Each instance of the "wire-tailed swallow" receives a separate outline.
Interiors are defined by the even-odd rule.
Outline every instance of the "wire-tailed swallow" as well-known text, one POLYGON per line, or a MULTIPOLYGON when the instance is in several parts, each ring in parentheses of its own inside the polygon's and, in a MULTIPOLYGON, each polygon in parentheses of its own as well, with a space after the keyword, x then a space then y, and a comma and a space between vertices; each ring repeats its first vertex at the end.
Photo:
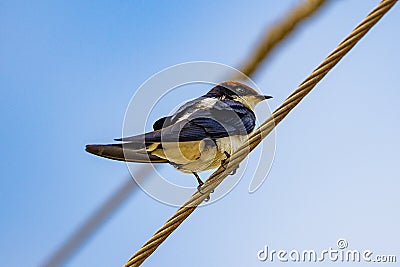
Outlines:
POLYGON ((179 170, 185 173, 193 173, 196 177, 200 187, 203 183, 196 172, 217 168, 247 140, 248 134, 254 130, 256 117, 253 110, 258 103, 272 97, 258 94, 255 90, 244 84, 234 81, 226 81, 217 85, 206 94, 183 105, 172 115, 157 120, 153 125, 153 131, 144 134, 116 139, 121 143, 116 144, 94 145, 86 145, 86 151, 93 154, 107 158, 122 161, 148 163, 169 163, 179 170))

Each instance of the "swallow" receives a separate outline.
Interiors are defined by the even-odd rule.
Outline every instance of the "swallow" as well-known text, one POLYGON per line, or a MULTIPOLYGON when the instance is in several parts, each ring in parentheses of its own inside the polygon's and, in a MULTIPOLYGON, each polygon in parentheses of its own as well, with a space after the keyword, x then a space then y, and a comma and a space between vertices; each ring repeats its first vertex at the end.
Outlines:
POLYGON ((86 146, 86 151, 95 155, 115 160, 131 162, 148 163, 168 163, 183 173, 192 173, 196 178, 200 188, 203 183, 197 172, 218 168, 246 141, 249 134, 254 130, 256 120, 254 109, 257 104, 264 100, 272 98, 271 96, 262 95, 247 85, 234 81, 226 81, 218 84, 203 96, 190 101, 179 107, 175 113, 169 116, 160 118, 153 125, 153 131, 143 134, 115 139, 119 143, 113 144, 95 144, 86 146))

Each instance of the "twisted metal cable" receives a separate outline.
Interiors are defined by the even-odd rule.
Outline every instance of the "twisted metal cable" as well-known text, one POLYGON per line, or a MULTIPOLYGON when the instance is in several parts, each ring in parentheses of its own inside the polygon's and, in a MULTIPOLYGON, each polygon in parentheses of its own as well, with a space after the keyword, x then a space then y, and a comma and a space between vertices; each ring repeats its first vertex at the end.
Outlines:
MULTIPOLYGON (((328 1, 324 0, 307 0, 297 6, 293 9, 280 21, 267 30, 268 31, 252 53, 249 59, 245 61, 245 64, 240 68, 242 72, 248 76, 251 76, 261 64, 261 62, 265 60, 273 49, 283 40, 291 33, 305 20, 313 14, 323 6, 328 1)), ((239 78, 240 77, 235 77, 232 79, 239 78)))
POLYGON ((382 17, 398 0, 383 0, 368 15, 350 34, 347 38, 342 41, 338 46, 299 86, 272 114, 259 128, 250 135, 247 144, 244 144, 236 153, 232 154, 227 163, 223 165, 212 174, 202 187, 202 193, 197 192, 192 195, 190 199, 177 210, 177 211, 125 264, 126 267, 140 266, 175 229, 192 213, 201 202, 205 200, 210 192, 215 189, 232 170, 236 168, 241 161, 273 130, 276 125, 280 123, 283 119, 316 85, 343 57, 382 17))

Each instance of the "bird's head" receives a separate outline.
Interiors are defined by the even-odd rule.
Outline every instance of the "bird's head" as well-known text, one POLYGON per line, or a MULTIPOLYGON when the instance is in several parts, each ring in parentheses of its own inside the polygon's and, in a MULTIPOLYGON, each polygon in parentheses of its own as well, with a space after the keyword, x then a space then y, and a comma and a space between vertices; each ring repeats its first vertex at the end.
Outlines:
POLYGON ((272 98, 273 96, 261 95, 256 91, 250 87, 246 85, 239 82, 233 81, 226 81, 218 84, 208 92, 205 96, 210 97, 218 98, 222 100, 226 99, 230 99, 241 103, 252 110, 253 110, 256 105, 260 102, 264 100, 272 98))

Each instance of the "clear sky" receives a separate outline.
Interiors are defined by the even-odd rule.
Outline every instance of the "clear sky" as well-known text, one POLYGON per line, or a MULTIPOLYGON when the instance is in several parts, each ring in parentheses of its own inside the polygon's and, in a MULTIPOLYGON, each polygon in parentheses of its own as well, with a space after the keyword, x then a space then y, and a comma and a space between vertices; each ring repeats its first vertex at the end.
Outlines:
MULTIPOLYGON (((217 62, 236 67, 244 60, 264 31, 299 1, 200 1, 185 2, 179 1, 17 1, 0 1, 0 116, 1 120, 0 251, 2 266, 40 266, 86 218, 129 177, 127 165, 86 154, 84 144, 110 142, 121 135, 125 111, 136 89, 152 75, 175 64, 196 60, 217 62)), ((400 107, 399 103, 399 4, 384 17, 277 128, 275 159, 267 180, 257 192, 249 195, 248 188, 251 177, 246 177, 225 197, 211 205, 196 210, 142 266, 264 266, 272 263, 258 261, 256 252, 266 245, 273 250, 335 249, 338 238, 346 238, 350 249, 371 250, 378 254, 396 254, 400 262, 399 195, 400 107)), ((332 1, 283 43, 255 75, 254 80, 263 93, 275 96, 269 103, 272 109, 276 108, 285 98, 364 17, 379 1, 332 1)), ((177 209, 159 202, 138 190, 116 212, 64 266, 121 266, 164 222, 177 209)), ((192 176, 178 173, 169 165, 161 170, 166 175, 195 181, 192 176)), ((178 101, 172 97, 163 104, 167 113, 183 102, 184 96, 178 101)), ((210 88, 206 86, 188 94, 187 99, 203 94, 210 88)), ((151 114, 156 118, 167 114, 151 114)))

